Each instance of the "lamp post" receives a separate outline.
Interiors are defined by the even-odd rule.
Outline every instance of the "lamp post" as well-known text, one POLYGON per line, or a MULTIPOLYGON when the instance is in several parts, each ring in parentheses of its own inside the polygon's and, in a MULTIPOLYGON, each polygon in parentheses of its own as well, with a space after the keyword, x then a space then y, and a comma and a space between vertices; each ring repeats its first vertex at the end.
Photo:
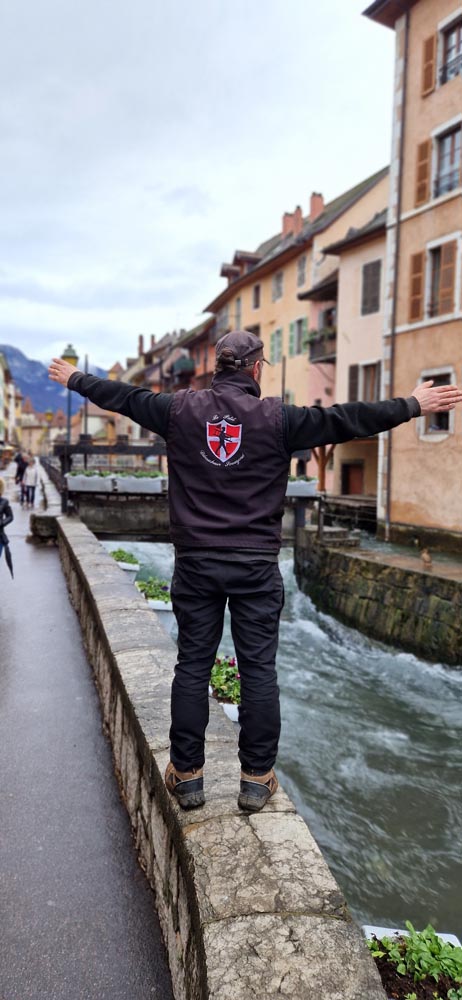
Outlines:
MULTIPOLYGON (((68 344, 60 358, 75 367, 78 361, 78 356, 75 350, 71 344, 68 344)), ((66 435, 67 449, 69 448, 71 441, 71 392, 68 388, 67 393, 67 433, 66 435)), ((68 450, 66 454, 65 470, 63 471, 68 472, 70 464, 68 450)))
POLYGON ((48 455, 50 452, 50 444, 51 424, 53 420, 54 414, 50 408, 45 411, 44 416, 46 421, 47 427, 47 447, 48 455))

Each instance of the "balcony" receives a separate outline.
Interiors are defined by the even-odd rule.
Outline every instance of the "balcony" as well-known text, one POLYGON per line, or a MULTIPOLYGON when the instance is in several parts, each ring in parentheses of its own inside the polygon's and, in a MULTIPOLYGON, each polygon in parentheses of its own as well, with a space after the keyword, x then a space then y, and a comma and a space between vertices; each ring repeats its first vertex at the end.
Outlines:
POLYGON ((193 358, 187 357, 180 357, 173 363, 172 367, 172 371, 175 376, 179 375, 188 374, 192 375, 195 371, 195 362, 193 358))
POLYGON ((309 353, 309 358, 311 363, 336 363, 336 345, 337 331, 335 327, 322 329, 318 331, 316 330, 311 331, 308 337, 309 353))
POLYGON ((442 195, 446 194, 459 187, 461 183, 460 170, 459 165, 453 169, 440 175, 435 181, 434 190, 434 197, 436 198, 442 195))
POLYGON ((440 74, 440 84, 442 85, 459 75, 462 75, 462 52, 461 52, 441 67, 440 74))

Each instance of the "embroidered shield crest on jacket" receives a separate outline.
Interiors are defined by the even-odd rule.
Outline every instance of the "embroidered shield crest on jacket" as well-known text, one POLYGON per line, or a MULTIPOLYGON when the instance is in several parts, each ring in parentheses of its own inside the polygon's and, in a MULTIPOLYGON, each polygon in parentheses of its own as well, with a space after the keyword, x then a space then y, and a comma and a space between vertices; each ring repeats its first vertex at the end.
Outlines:
POLYGON ((224 420, 213 423, 207 422, 207 443, 210 450, 214 456, 224 463, 234 455, 235 455, 241 444, 242 424, 233 425, 224 420))

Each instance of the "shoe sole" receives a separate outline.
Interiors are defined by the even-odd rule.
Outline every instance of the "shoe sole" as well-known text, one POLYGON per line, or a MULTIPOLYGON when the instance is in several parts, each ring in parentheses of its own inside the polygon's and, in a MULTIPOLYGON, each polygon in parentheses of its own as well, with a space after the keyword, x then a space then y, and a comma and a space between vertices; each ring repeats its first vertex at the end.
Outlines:
POLYGON ((180 796, 173 793, 174 796, 182 809, 189 810, 202 807, 205 803, 205 795, 203 791, 201 792, 194 792, 187 795, 180 796))
POLYGON ((265 799, 240 794, 238 798, 238 805, 241 810, 252 812, 257 812, 262 810, 272 796, 268 795, 265 799))

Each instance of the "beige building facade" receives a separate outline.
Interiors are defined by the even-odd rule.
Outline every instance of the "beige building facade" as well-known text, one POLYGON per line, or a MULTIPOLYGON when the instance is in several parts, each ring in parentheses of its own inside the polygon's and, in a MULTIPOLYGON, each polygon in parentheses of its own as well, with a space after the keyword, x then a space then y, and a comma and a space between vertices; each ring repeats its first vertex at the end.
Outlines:
MULTIPOLYGON (((385 295, 383 395, 407 395, 415 383, 429 378, 442 383, 462 381, 462 7, 454 0, 376 0, 365 14, 396 32, 396 60, 385 295)), ((462 415, 459 411, 420 419, 390 434, 380 445, 378 514, 387 537, 431 536, 435 531, 454 541, 462 535, 462 415)))

